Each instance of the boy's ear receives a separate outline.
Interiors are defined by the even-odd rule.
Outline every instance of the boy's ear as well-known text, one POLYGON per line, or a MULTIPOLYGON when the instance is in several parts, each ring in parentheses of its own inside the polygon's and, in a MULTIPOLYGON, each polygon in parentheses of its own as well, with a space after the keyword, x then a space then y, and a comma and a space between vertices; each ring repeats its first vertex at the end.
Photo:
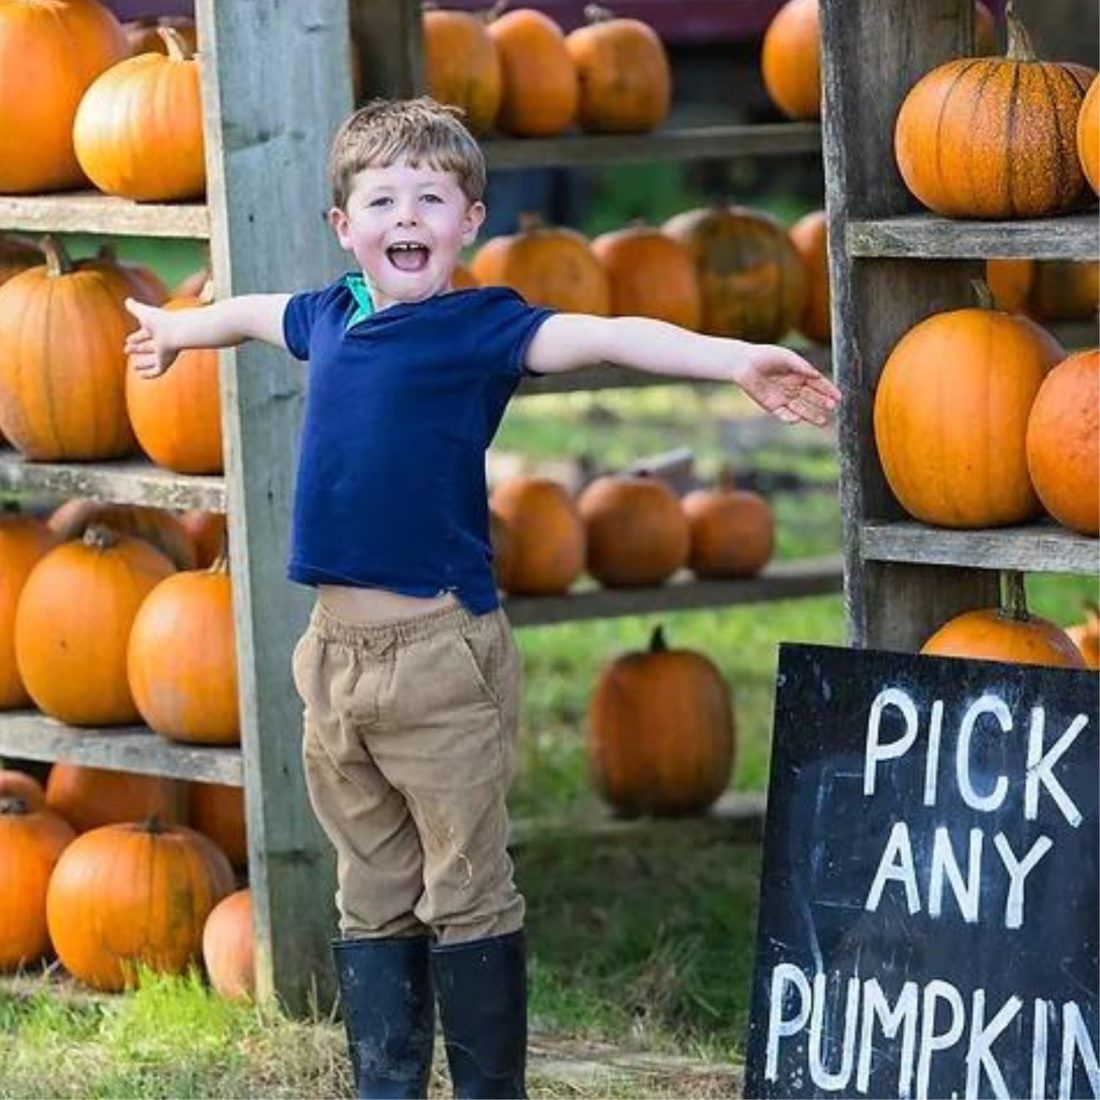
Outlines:
POLYGON ((328 222, 335 233, 342 248, 350 251, 351 245, 348 232, 349 226, 349 220, 345 211, 335 206, 329 210, 327 217, 328 222))
POLYGON ((483 202, 478 201, 470 204, 465 215, 463 226, 462 244, 467 247, 473 244, 476 239, 478 232, 486 217, 486 208, 483 202))

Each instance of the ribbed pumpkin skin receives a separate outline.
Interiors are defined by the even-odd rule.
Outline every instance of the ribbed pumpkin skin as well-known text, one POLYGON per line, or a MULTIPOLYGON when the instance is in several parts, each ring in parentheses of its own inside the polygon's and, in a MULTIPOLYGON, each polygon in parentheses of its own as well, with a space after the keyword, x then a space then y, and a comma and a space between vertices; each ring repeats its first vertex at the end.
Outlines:
POLYGON ((439 102, 461 108, 465 113, 465 123, 476 135, 490 131, 496 120, 503 94, 503 73, 496 47, 486 28, 484 20, 466 12, 443 10, 428 10, 423 16, 425 74, 429 94, 439 102))
POLYGON ((945 63, 924 76, 908 94, 897 117, 894 147, 900 172, 911 193, 933 212, 949 217, 1002 219, 1036 217, 1066 212, 1079 206, 1087 195, 1087 184, 1078 160, 1075 139, 1077 118, 1088 82, 1081 67, 1004 58, 966 58, 945 63))
POLYGON ((765 32, 762 48, 761 65, 764 82, 771 99, 789 119, 814 120, 820 117, 822 100, 821 77, 820 16, 818 0, 788 0, 773 18, 765 32))
POLYGON ((930 316, 906 333, 890 354, 879 381, 874 403, 874 434, 883 471, 893 493, 908 512, 923 522, 954 528, 981 528, 1023 522, 1037 515, 1040 507, 1027 474, 1025 446, 1027 419, 1046 372, 1054 363, 1052 348, 1031 323, 993 310, 966 309, 930 316))
POLYGON ((46 810, 31 808, 15 797, 0 795, 0 911, 5 917, 0 923, 0 972, 29 965, 46 954, 50 945, 46 919, 47 888, 51 873, 66 846, 73 841, 75 834, 69 825, 57 815, 46 810))
POLYGON ((657 128, 667 117, 671 100, 671 71, 663 44, 651 27, 636 19, 617 18, 594 22, 567 35, 565 41, 579 78, 579 96, 577 120, 582 130, 594 133, 641 133, 657 128))
POLYGON ((118 991, 135 982, 139 964, 162 973, 181 973, 200 960, 204 922, 215 905, 234 889, 232 871, 222 852, 209 840, 185 826, 152 827, 133 823, 103 826, 82 835, 65 850, 54 871, 47 894, 47 918, 50 935, 61 962, 70 973, 96 989, 118 991))
POLYGON ((196 547, 182 520, 167 510, 150 506, 136 505, 119 505, 81 498, 74 498, 59 506, 48 519, 48 526, 64 541, 82 537, 89 526, 98 525, 107 527, 120 534, 132 535, 148 543, 168 558, 177 569, 195 569, 198 565, 196 547))
POLYGON ((729 578, 755 575, 768 563, 774 550, 774 516, 767 502, 757 493, 739 489, 718 487, 714 489, 698 489, 686 494, 681 503, 689 524, 690 536, 689 568, 699 577, 729 578))
POLYGON ((702 812, 722 794, 729 781, 734 759, 735 729, 730 691, 720 672, 705 656, 687 649, 627 653, 614 660, 599 676, 588 710, 590 773, 599 794, 622 814, 682 815, 702 812))
POLYGON ((45 808, 45 793, 42 787, 34 777, 26 773, 12 769, 0 769, 0 799, 7 797, 12 797, 21 799, 29 810, 45 808))
POLYGON ((675 494, 663 481, 647 476, 614 475, 597 478, 586 487, 578 499, 578 508, 585 527, 587 548, 586 565, 588 572, 603 585, 610 587, 629 587, 661 584, 687 563, 690 542, 689 525, 675 494))
POLYGON ((1036 261, 1034 279, 1030 292, 1027 307, 1029 313, 1044 321, 1090 320, 1095 318, 1100 304, 1100 265, 1094 262, 1062 261, 1036 261))
POLYGON ((116 16, 96 0, 30 0, 26 2, 0 4, 0 146, 0 193, 27 193, 65 189, 80 185, 84 179, 73 150, 72 130, 74 117, 84 92, 101 72, 128 56, 128 45, 116 16))
POLYGON ((107 824, 142 821, 154 817, 163 823, 184 823, 187 812, 187 785, 182 781, 168 777, 88 767, 58 761, 51 768, 46 786, 45 796, 47 807, 67 820, 79 834, 107 824))
MULTIPOLYGON (((126 406, 133 430, 142 449, 157 464, 180 473, 195 474, 223 473, 223 454, 218 352, 213 349, 187 349, 180 353, 170 370, 154 378, 142 377, 130 363, 126 375, 126 406)), ((165 308, 175 310, 204 307, 197 299, 174 299, 165 308)))
POLYGON ((83 461, 120 457, 132 453, 137 446, 125 410, 124 386, 126 359, 121 347, 132 326, 106 276, 91 269, 53 275, 44 265, 18 274, 0 287, 0 428, 15 447, 36 461, 76 460, 83 461))
POLYGON ((796 323, 799 330, 808 338, 819 343, 828 343, 831 337, 831 304, 827 242, 827 219, 824 211, 813 211, 800 218, 790 229, 788 235, 802 261, 806 275, 807 295, 801 315, 796 323))
POLYGON ((1096 349, 1077 353, 1054 367, 1043 382, 1031 410, 1027 426, 1026 447, 1028 468, 1032 483, 1044 507, 1060 524, 1087 535, 1100 535, 1100 353, 1096 349))
POLYGON ((216 843, 234 867, 245 868, 248 862, 247 831, 246 827, 244 793, 242 788, 222 784, 191 782, 188 786, 189 825, 216 843))
POLYGON ((560 484, 547 478, 519 477, 502 482, 493 489, 490 499, 491 507, 505 522, 510 538, 510 568, 499 579, 500 587, 510 593, 520 595, 545 595, 565 592, 584 569, 585 551, 584 526, 573 500, 560 484))
POLYGON ((968 611, 945 624, 929 638, 919 652, 923 654, 1071 668, 1085 668, 1085 660, 1065 631, 1045 619, 1032 615, 1024 622, 996 609, 968 611))
POLYGON ((1094 192, 1100 194, 1100 77, 1096 77, 1089 87, 1081 108, 1077 124, 1077 148, 1082 169, 1094 192))
POLYGON ((255 995, 254 942, 251 895, 249 889, 242 889, 221 900, 211 912, 205 924, 202 944, 204 961, 211 985, 219 995, 232 999, 250 999, 255 995))
POLYGON ((19 675, 15 655, 14 634, 16 611, 19 597, 28 576, 37 562, 61 541, 42 521, 32 517, 16 515, 0 515, 0 709, 9 709, 29 705, 30 699, 19 675))
POLYGON ((609 316, 611 302, 608 276, 584 236, 572 229, 529 225, 516 234, 492 238, 479 249, 471 263, 471 272, 482 286, 507 286, 517 291, 529 304, 545 306, 565 312, 584 312, 601 316, 609 316))
POLYGON ((121 62, 99 77, 86 92, 75 117, 72 140, 82 169, 101 191, 139 201, 173 201, 201 197, 206 189, 199 61, 181 56, 177 58, 154 53, 144 53, 121 62))
POLYGON ((1026 309, 1036 275, 1036 262, 1028 259, 991 259, 986 261, 986 281, 996 307, 1007 312, 1018 312, 1026 309))
POLYGON ((208 571, 178 573, 160 582, 140 606, 130 634, 127 665, 130 687, 140 715, 153 730, 170 739, 193 743, 227 745, 240 743, 235 643, 231 583, 228 572, 214 568, 208 571))
POLYGON ((488 33, 496 45, 503 75, 503 95, 497 118, 498 128, 512 136, 545 137, 561 134, 574 121, 579 99, 579 81, 561 29, 549 16, 530 8, 521 8, 509 12, 488 24, 488 33))
POLYGON ((121 536, 114 546, 98 547, 74 541, 55 548, 36 564, 25 584, 16 612, 15 643, 17 664, 26 689, 37 706, 46 713, 69 724, 95 726, 135 722, 141 718, 132 698, 126 675, 127 647, 131 626, 143 599, 173 568, 169 560, 140 539, 121 536))
POLYGON ((806 296, 806 275, 799 255, 783 227, 772 217, 737 206, 717 206, 680 213, 665 223, 663 231, 686 246, 694 257, 703 300, 702 332, 758 342, 778 341, 801 316, 806 296))
POLYGON ((607 271, 610 289, 611 315, 616 316, 643 316, 665 321, 692 330, 698 330, 702 319, 702 300, 693 257, 683 244, 650 227, 636 225, 605 233, 591 242, 591 249, 607 271))

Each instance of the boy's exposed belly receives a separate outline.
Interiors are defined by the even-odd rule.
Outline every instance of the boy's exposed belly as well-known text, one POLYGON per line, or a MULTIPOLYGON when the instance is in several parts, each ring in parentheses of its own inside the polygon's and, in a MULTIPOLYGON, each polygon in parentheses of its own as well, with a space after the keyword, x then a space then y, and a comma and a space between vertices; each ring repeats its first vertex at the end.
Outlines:
POLYGON ((328 585, 319 585, 318 591, 319 598, 324 607, 336 618, 344 622, 360 624, 407 618, 457 604, 457 598, 449 592, 432 597, 416 597, 390 591, 386 589, 328 585))

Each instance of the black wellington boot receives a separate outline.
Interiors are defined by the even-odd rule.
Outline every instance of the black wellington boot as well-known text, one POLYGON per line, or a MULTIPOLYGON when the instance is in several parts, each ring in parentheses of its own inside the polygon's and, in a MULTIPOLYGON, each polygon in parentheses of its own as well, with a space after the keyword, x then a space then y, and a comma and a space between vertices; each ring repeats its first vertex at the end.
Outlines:
POLYGON ((525 944, 523 929, 513 933, 458 944, 436 945, 432 947, 432 965, 454 1095, 461 1100, 512 1100, 525 1097, 525 1069, 527 1036, 525 944))
POLYGON ((333 940, 333 953, 358 1100, 425 1097, 432 1058, 434 1030, 434 1003, 429 962, 429 937, 333 940))

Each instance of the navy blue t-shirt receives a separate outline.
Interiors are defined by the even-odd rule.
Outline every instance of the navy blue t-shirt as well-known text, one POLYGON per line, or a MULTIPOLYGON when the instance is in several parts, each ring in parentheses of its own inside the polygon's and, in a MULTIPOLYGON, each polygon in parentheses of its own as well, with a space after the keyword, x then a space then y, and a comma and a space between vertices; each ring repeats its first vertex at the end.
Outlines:
POLYGON ((289 577, 300 583, 382 588, 424 598, 450 590, 475 614, 493 610, 499 603, 492 574, 484 455, 523 372, 526 350, 537 328, 554 311, 528 306, 518 294, 503 287, 454 291, 418 303, 396 304, 358 321, 358 304, 345 278, 321 290, 291 297, 282 320, 287 347, 296 358, 310 362, 294 502, 289 577))

